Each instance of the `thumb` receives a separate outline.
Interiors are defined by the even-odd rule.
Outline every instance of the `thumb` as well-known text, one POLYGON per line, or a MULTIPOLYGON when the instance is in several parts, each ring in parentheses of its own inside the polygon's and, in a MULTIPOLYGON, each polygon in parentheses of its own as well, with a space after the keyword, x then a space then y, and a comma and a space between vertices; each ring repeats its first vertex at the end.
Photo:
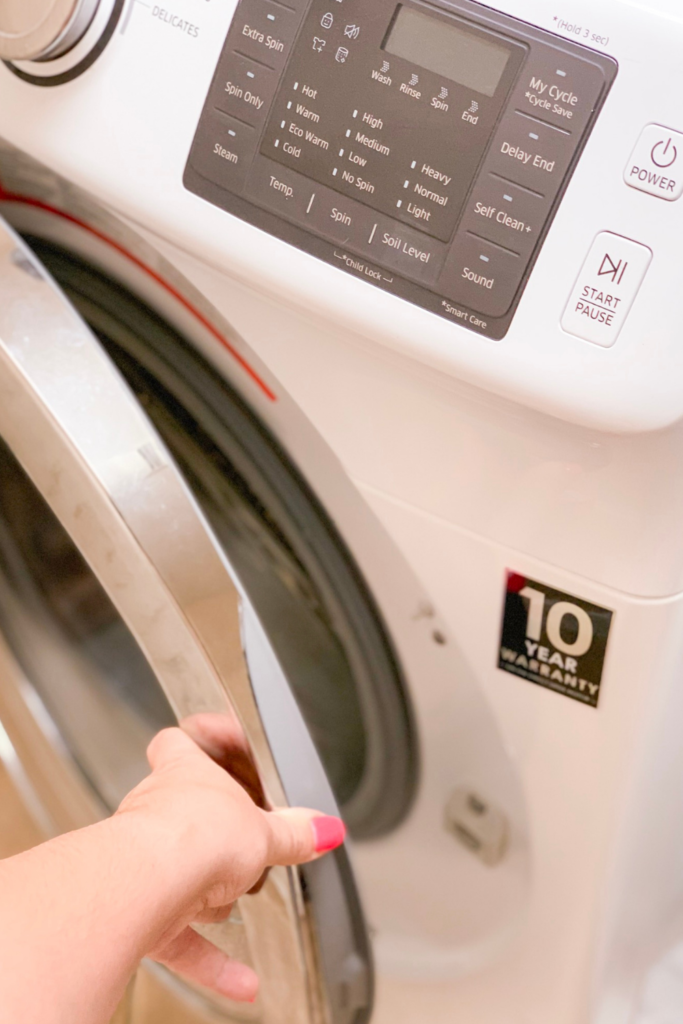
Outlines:
POLYGON ((147 751, 147 756, 150 766, 154 770, 174 762, 183 760, 189 756, 205 758, 207 757, 197 744, 178 727, 164 729, 155 735, 148 746, 147 751))
POLYGON ((301 808, 290 808, 264 813, 269 827, 269 842, 268 863, 272 866, 278 865, 287 866, 309 862, 342 845, 346 835, 346 829, 342 820, 336 817, 322 815, 318 812, 301 808))

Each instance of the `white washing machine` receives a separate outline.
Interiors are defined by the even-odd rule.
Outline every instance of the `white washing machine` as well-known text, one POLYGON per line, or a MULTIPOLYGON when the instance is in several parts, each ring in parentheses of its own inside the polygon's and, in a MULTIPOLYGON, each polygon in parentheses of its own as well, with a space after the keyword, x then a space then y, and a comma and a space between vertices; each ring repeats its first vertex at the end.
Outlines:
POLYGON ((166 0, 1 0, 0 9, 0 330, 0 752, 46 836, 106 815, 145 771, 144 747, 156 728, 198 713, 238 713, 269 799, 341 809, 352 833, 349 848, 303 871, 280 870, 210 937, 260 970, 262 989, 255 1007, 235 1007, 145 964, 120 1011, 127 1022, 256 1020, 269 1024, 617 1024, 656 1019, 658 994, 683 932, 682 473, 683 362, 676 220, 683 186, 680 6, 675 2, 505 0, 494 8, 463 0, 166 0))

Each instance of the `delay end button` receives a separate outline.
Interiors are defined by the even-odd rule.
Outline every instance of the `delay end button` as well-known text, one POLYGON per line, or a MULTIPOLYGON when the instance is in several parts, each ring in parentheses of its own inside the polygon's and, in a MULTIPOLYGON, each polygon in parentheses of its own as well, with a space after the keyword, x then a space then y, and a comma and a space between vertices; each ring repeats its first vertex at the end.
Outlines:
POLYGON ((625 169, 624 180, 630 186, 662 199, 670 201, 678 200, 683 192, 683 134, 655 124, 650 124, 644 128, 625 169))
POLYGON ((595 239, 584 262, 567 304, 561 323, 566 332, 603 347, 609 347, 614 344, 634 301, 651 261, 652 251, 646 246, 610 232, 601 232, 595 239))

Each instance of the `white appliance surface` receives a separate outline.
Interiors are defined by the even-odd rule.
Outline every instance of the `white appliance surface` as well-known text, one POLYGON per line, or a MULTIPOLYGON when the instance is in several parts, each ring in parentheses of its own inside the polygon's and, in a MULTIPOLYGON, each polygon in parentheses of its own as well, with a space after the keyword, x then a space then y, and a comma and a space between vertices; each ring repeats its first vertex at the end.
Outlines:
MULTIPOLYGON (((448 642, 440 678, 422 672, 415 653, 409 678, 429 767, 415 812, 398 836, 357 847, 355 860, 370 922, 378 928, 379 997, 376 1024, 449 1023, 457 1018, 473 1024, 630 1024, 642 1003, 644 1024, 680 1019, 669 1008, 662 976, 678 970, 674 953, 642 992, 646 972, 683 937, 683 692, 679 683, 683 666, 683 350, 679 337, 683 306, 678 253, 683 205, 627 185, 623 175, 644 128, 652 123, 683 132, 683 13, 677 1, 567 0, 560 8, 541 0, 506 0, 495 5, 505 13, 616 58, 620 70, 553 222, 509 332, 495 343, 373 288, 223 212, 182 188, 183 167, 235 5, 234 0, 169 0, 168 8, 198 31, 178 31, 148 2, 129 0, 115 36, 93 68, 71 83, 42 90, 0 68, 0 137, 82 191, 150 245, 219 310, 332 449, 438 609, 448 642), (507 569, 614 612, 598 707, 592 708, 499 670, 496 663, 507 569), (512 762, 508 809, 519 826, 508 865, 490 869, 470 861, 441 826, 453 765, 470 765, 487 778, 476 735, 451 756, 457 702, 450 704, 451 673, 485 696, 512 762), (562 316, 595 239, 605 231, 652 253, 615 345, 604 347, 572 334, 562 316), (520 782, 524 808, 515 805, 520 782)), ((0 181, 10 191, 45 196, 46 184, 18 162, 5 180, 0 155, 0 181)), ((240 375, 233 362, 204 339, 206 353, 232 380, 240 375)), ((271 413, 284 444, 299 444, 287 414, 271 413)), ((389 628, 403 622, 397 602, 389 628)))

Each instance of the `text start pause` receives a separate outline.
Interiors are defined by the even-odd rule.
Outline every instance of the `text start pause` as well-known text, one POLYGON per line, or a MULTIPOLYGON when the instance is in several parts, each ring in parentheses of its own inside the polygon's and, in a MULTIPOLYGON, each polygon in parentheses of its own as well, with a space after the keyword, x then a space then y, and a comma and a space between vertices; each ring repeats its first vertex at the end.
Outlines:
POLYGON ((561 326, 566 332, 603 347, 610 347, 615 343, 642 283, 652 258, 652 251, 646 246, 610 232, 600 232, 593 242, 579 274, 562 317, 561 326))

